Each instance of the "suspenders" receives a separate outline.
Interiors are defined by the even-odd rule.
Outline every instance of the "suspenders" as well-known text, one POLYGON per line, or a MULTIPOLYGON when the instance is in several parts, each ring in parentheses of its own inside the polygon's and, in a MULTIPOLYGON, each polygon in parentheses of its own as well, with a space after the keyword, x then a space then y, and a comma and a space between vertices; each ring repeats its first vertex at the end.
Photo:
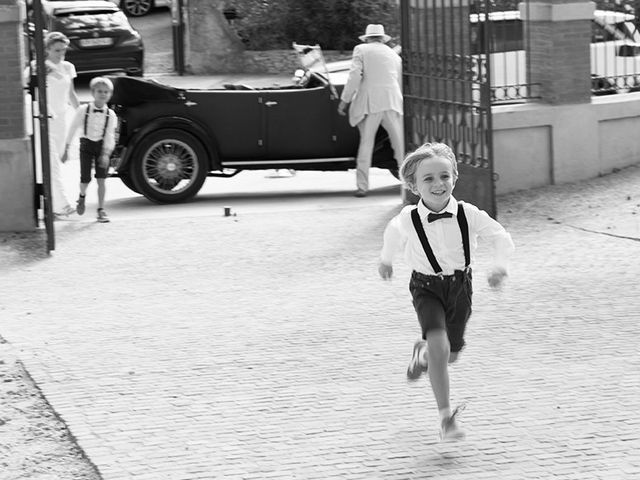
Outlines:
MULTIPOLYGON (((101 140, 104 139, 106 132, 109 120, 109 109, 105 104, 104 108, 105 112, 105 122, 101 140)), ((85 115, 84 124, 84 135, 86 138, 87 134, 87 128, 90 109, 91 105, 87 103, 87 107, 85 115)))
MULTIPOLYGON (((437 275, 442 275, 442 269, 436 259, 428 240, 421 221, 420 218, 417 207, 411 211, 411 216, 413 224, 430 264, 437 275)), ((458 211, 456 216, 461 233, 465 260, 465 270, 470 266, 470 257, 469 234, 468 223, 461 203, 458 203, 458 211)))

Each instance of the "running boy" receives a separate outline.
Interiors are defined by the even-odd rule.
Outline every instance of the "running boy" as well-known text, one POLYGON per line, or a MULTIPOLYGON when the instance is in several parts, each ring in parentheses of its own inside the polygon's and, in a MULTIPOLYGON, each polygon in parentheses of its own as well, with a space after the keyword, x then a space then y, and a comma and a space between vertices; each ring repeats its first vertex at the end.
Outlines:
POLYGON ((65 151, 62 158, 62 162, 66 162, 70 143, 79 127, 84 128, 80 137, 80 193, 77 203, 77 213, 82 216, 85 211, 85 200, 87 188, 91 180, 91 167, 95 165, 95 176, 98 186, 98 201, 97 218, 98 222, 105 223, 110 221, 104 209, 104 204, 106 189, 106 181, 109 165, 109 158, 115 146, 115 133, 117 122, 117 115, 106 105, 113 93, 113 83, 106 77, 96 77, 91 80, 89 85, 93 99, 91 103, 79 106, 76 111, 66 139, 65 151))
POLYGON ((428 374, 440 416, 440 439, 444 441, 462 440, 466 436, 456 420, 457 407, 452 413, 450 405, 448 363, 455 362, 464 344, 464 330, 471 313, 472 278, 470 265, 479 239, 493 243, 495 260, 487 279, 491 287, 498 288, 507 275, 507 261, 514 248, 511 237, 500 224, 474 205, 456 201, 452 194, 458 175, 456 158, 452 150, 446 145, 439 143, 426 143, 405 158, 400 170, 401 177, 409 189, 421 197, 417 206, 407 206, 386 226, 378 271, 383 279, 390 279, 393 273, 392 260, 395 253, 403 248, 407 265, 413 270, 409 287, 422 332, 422 338, 415 343, 407 374, 409 381, 416 381, 425 370, 428 374))

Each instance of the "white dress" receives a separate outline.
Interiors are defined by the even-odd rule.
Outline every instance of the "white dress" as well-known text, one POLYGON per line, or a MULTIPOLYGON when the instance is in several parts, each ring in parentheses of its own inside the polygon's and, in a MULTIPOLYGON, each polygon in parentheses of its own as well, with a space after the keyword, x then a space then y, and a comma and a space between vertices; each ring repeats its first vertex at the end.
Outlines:
POLYGON ((67 130, 67 116, 70 103, 70 89, 77 74, 73 64, 64 60, 57 64, 47 60, 46 65, 49 72, 46 77, 47 91, 47 103, 49 119, 49 130, 50 168, 51 173, 52 209, 54 213, 62 213, 66 206, 71 206, 71 201, 67 194, 63 179, 61 157, 64 152, 67 130))

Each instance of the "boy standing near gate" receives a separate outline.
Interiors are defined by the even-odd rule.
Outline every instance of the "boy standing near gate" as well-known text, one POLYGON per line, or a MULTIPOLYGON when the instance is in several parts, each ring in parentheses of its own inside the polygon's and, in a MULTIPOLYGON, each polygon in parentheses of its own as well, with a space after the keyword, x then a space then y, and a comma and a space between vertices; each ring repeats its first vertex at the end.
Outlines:
POLYGON ((464 345, 464 331, 471 312, 472 283, 471 264, 479 239, 493 244, 494 252, 493 265, 488 276, 489 285, 493 288, 499 287, 507 275, 507 261, 514 249, 512 239, 502 226, 485 212, 466 202, 457 202, 451 194, 458 177, 456 157, 450 147, 440 143, 426 143, 407 156, 400 169, 401 176, 408 188, 421 197, 417 206, 407 206, 387 224, 378 270, 383 279, 390 279, 393 273, 392 262, 394 254, 403 249, 405 260, 412 271, 409 287, 422 332, 422 338, 415 343, 407 373, 408 380, 414 381, 427 371, 440 415, 440 440, 451 441, 464 439, 465 435, 456 419, 459 408, 452 411, 450 403, 448 364, 455 362, 464 345))
POLYGON ((80 137, 80 193, 77 203, 77 213, 82 216, 85 211, 86 190, 91 180, 92 167, 95 167, 95 176, 98 186, 98 198, 97 221, 103 223, 110 221, 104 209, 104 204, 106 189, 106 180, 108 172, 110 156, 115 146, 115 134, 117 122, 117 115, 106 105, 113 93, 113 83, 106 77, 97 77, 92 79, 89 85, 93 99, 91 103, 79 106, 76 111, 66 139, 65 151, 62 158, 62 162, 66 162, 70 142, 79 128, 84 128, 80 137))

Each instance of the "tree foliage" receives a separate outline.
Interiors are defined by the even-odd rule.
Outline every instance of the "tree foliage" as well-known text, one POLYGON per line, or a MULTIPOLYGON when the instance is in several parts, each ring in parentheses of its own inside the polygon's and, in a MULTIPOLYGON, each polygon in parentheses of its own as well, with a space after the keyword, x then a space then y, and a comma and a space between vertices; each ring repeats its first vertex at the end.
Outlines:
POLYGON ((395 37, 399 35, 399 7, 396 0, 229 0, 226 6, 235 8, 239 17, 232 21, 232 25, 249 50, 263 50, 283 48, 290 48, 292 42, 307 44, 320 44, 324 50, 350 50, 359 42, 358 36, 363 34, 368 23, 382 23, 388 34, 395 37))

